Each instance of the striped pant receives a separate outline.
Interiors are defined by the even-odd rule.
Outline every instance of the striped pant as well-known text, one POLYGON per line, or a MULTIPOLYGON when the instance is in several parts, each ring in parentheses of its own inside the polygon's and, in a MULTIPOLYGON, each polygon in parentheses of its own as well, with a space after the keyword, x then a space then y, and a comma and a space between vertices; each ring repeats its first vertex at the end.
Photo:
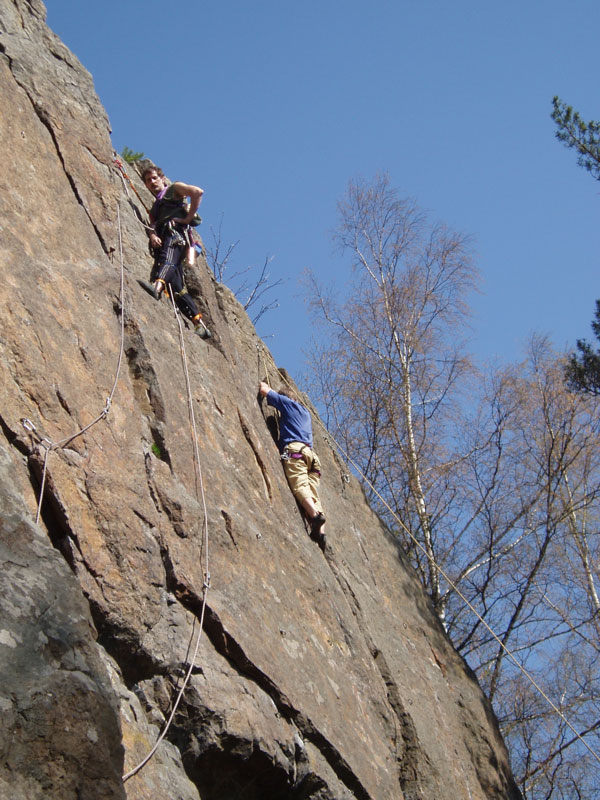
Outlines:
POLYGON ((159 250, 155 251, 155 260, 151 275, 151 282, 158 280, 164 281, 165 285, 172 290, 175 301, 182 314, 191 320, 199 313, 197 305, 191 296, 184 289, 183 261, 187 248, 187 244, 179 231, 166 228, 162 237, 162 244, 159 250))

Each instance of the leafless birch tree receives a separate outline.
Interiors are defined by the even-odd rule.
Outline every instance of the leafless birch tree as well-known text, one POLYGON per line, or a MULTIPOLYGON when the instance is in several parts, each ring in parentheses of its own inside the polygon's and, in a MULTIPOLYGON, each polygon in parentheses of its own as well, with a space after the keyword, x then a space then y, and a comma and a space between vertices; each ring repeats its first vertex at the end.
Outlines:
POLYGON ((370 185, 350 184, 346 198, 339 204, 340 222, 334 237, 343 252, 351 254, 353 281, 347 297, 340 302, 327 295, 313 279, 311 291, 315 303, 329 329, 326 347, 316 356, 321 383, 317 390, 328 412, 330 423, 342 437, 366 476, 397 513, 408 531, 399 527, 371 492, 371 500, 397 533, 411 556, 442 620, 445 615, 445 591, 438 567, 438 532, 450 512, 451 488, 447 487, 450 464, 465 457, 444 432, 459 393, 472 368, 461 347, 468 310, 464 297, 474 286, 475 274, 466 237, 434 224, 411 201, 400 199, 383 175, 370 185))

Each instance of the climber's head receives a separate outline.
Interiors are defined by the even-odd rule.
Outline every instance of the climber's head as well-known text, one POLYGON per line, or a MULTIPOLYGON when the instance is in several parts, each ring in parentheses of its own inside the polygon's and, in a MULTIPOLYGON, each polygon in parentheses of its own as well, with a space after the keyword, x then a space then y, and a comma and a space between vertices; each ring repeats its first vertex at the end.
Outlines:
POLYGON ((167 184, 167 182, 162 171, 159 167, 152 166, 145 169, 141 176, 144 183, 150 192, 156 197, 167 184))
POLYGON ((298 403, 302 403, 299 398, 294 391, 291 390, 288 386, 284 385, 279 388, 278 393, 287 397, 293 401, 298 403))

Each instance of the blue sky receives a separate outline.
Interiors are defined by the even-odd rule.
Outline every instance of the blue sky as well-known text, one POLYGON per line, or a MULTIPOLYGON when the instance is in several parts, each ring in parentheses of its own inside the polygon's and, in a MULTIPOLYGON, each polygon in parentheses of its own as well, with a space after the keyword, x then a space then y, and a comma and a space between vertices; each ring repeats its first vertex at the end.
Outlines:
POLYGON ((518 360, 531 333, 547 333, 558 348, 572 347, 578 337, 593 338, 589 328, 598 287, 600 185, 576 164, 576 156, 555 140, 550 100, 556 93, 588 119, 600 119, 597 56, 600 4, 595 0, 506 0, 501 4, 480 0, 306 0, 302 3, 274 0, 164 3, 157 0, 104 0, 100 3, 47 0, 48 23, 90 71, 112 124, 114 148, 141 150, 161 166, 169 177, 204 187, 202 236, 208 241, 222 214, 224 244, 238 240, 232 268, 259 265, 272 254, 271 275, 286 281, 273 292, 281 304, 257 324, 279 364, 299 377, 312 324, 298 280, 305 267, 343 287, 344 268, 332 253, 330 233, 336 222, 336 206, 350 179, 388 171, 392 184, 439 220, 473 237, 483 292, 473 297, 473 352, 480 359, 518 360))

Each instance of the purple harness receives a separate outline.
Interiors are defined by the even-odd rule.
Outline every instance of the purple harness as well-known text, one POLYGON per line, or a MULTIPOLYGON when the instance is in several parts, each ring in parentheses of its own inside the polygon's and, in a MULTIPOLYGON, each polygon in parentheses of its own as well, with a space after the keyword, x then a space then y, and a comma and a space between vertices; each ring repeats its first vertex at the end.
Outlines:
MULTIPOLYGON (((303 452, 304 448, 298 452, 294 452, 287 449, 287 446, 281 455, 281 459, 285 461, 291 458, 294 459, 303 459, 304 457, 303 452)), ((313 472, 321 476, 321 471, 314 469, 314 460, 307 471, 313 472)), ((309 447, 307 444, 305 447, 309 447)))

